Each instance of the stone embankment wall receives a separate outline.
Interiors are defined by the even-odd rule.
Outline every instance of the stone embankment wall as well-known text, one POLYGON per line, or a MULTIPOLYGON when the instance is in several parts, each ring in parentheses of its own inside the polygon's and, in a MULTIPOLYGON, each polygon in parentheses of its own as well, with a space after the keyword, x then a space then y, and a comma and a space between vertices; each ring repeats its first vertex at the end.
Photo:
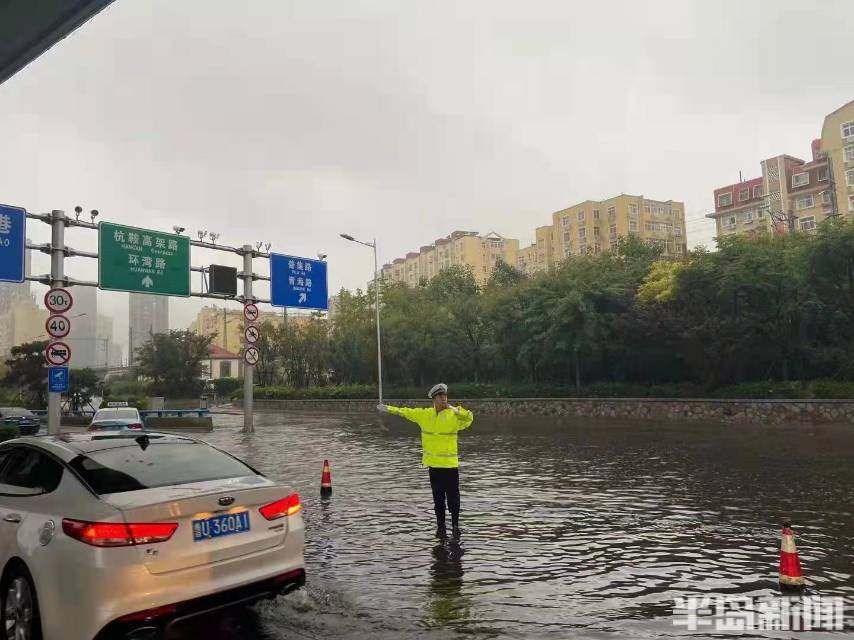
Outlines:
MULTIPOLYGON (((512 417, 527 416, 614 418, 734 423, 780 423, 803 422, 809 423, 854 422, 854 400, 763 400, 739 399, 562 398, 514 398, 510 399, 451 399, 452 404, 460 404, 480 414, 512 417)), ((256 399, 254 406, 257 411, 293 411, 374 412, 376 400, 270 400, 256 399)), ((398 406, 429 406, 429 401, 389 399, 385 402, 398 406)))

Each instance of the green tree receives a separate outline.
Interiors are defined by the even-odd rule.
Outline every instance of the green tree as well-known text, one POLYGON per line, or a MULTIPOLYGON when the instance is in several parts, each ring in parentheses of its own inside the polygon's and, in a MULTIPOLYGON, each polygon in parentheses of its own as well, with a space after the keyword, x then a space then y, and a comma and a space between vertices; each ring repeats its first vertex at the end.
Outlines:
POLYGON ((331 328, 329 336, 329 363, 335 381, 341 384, 371 383, 376 381, 376 339, 373 302, 373 296, 359 290, 353 293, 342 289, 339 294, 338 308, 331 322, 331 328))
POLYGON ((203 391, 203 365, 208 356, 210 344, 214 336, 202 336, 186 330, 173 330, 167 333, 155 334, 141 347, 136 350, 136 360, 138 373, 149 380, 149 392, 155 395, 178 397, 194 397, 203 391))
POLYGON ((47 346, 48 341, 35 341, 16 346, 11 348, 10 357, 4 362, 8 368, 4 382, 7 387, 16 389, 29 407, 34 408, 42 408, 46 407, 47 389, 47 368, 44 357, 44 352, 47 346))
POLYGON ((69 373, 69 390, 67 395, 72 413, 79 413, 87 408, 87 406, 91 407, 91 401, 94 394, 98 392, 101 385, 97 376, 93 370, 89 368, 71 369, 69 373))
POLYGON ((443 366, 445 377, 454 378, 466 371, 471 380, 477 382, 483 378, 487 362, 489 327, 486 322, 479 287, 470 267, 452 265, 441 270, 426 286, 427 299, 430 304, 430 312, 427 317, 434 325, 439 361, 443 366))

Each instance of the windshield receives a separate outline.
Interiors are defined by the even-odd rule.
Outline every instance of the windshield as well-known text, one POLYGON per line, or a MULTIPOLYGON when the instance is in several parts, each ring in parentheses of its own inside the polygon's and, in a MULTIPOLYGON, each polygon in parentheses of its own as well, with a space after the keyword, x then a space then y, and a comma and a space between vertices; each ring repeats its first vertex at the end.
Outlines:
POLYGON ((93 421, 123 419, 138 419, 139 415, 136 409, 123 408, 117 409, 112 408, 110 409, 103 409, 98 411, 94 416, 93 421))
POLYGON ((120 447, 97 451, 76 458, 70 463, 97 495, 115 493, 219 479, 257 475, 251 468, 229 455, 202 443, 160 443, 152 442, 144 449, 137 445, 120 447))

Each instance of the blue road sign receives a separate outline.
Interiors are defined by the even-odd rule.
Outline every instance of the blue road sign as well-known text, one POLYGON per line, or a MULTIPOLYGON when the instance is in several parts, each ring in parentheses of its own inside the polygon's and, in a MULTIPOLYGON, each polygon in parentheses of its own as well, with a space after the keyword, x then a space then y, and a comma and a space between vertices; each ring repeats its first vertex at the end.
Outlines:
POLYGON ((48 388, 49 392, 67 393, 69 389, 69 372, 68 367, 60 366, 53 366, 49 368, 48 388))
POLYGON ((324 310, 328 310, 327 265, 324 261, 272 253, 270 256, 271 302, 273 306, 324 310))
POLYGON ((24 258, 26 238, 26 211, 22 208, 4 205, 0 205, 0 281, 23 282, 25 277, 25 262, 24 258))

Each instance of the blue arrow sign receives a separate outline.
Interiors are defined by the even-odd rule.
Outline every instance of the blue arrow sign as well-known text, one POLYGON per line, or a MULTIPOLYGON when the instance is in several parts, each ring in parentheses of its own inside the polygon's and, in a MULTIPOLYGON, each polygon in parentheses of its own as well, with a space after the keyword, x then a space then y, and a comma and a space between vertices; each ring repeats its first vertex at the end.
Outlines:
POLYGON ((328 310, 327 269, 327 263, 324 261, 272 253, 270 257, 271 302, 273 306, 323 310, 328 310))
POLYGON ((69 374, 68 367, 57 366, 49 367, 48 386, 49 392, 67 393, 69 389, 69 374))
POLYGON ((0 281, 23 282, 25 277, 25 263, 24 259, 26 238, 26 211, 22 208, 4 205, 0 205, 0 281))

